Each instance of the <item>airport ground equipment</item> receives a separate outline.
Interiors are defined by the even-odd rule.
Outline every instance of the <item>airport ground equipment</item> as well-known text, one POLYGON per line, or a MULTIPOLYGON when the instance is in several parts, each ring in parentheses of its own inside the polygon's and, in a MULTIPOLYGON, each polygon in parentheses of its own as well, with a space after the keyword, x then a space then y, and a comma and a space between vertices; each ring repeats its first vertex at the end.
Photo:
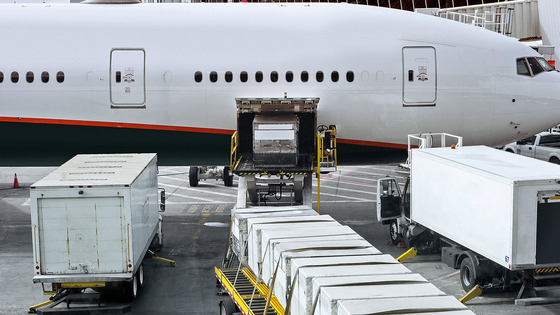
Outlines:
POLYGON ((222 168, 216 166, 190 166, 189 171, 189 185, 192 187, 197 187, 200 180, 204 180, 204 181, 209 179, 222 180, 224 181, 224 185, 229 187, 233 185, 233 175, 231 171, 229 165, 222 168))
POLYGON ((320 172, 328 172, 336 169, 336 126, 317 126, 317 116, 318 98, 237 98, 237 130, 232 137, 231 147, 230 170, 240 177, 240 186, 246 191, 251 205, 260 205, 283 200, 291 205, 303 205, 311 206, 311 187, 313 172, 320 178, 320 172))
MULTIPOLYGON (((248 314, 337 315, 339 311, 336 306, 339 301, 361 299, 360 305, 366 309, 366 313, 408 311, 396 304, 387 309, 386 300, 419 297, 447 297, 421 276, 413 273, 389 255, 384 255, 349 227, 341 224, 328 215, 320 215, 307 204, 299 205, 278 204, 265 206, 248 206, 246 200, 247 189, 240 184, 237 205, 232 211, 231 225, 222 266, 215 269, 218 292, 229 296, 219 304, 220 313, 225 315, 248 314), (353 294, 343 296, 329 295, 332 290, 349 291, 353 294), (316 285, 314 281, 321 279, 332 281, 316 285), (377 300, 382 301, 381 306, 377 305, 377 300)), ((462 303, 446 299, 446 303, 419 304, 415 310, 437 312, 447 311, 451 315, 473 314, 462 303)), ((363 314, 350 310, 343 314, 363 314)), ((282 157, 274 157, 276 161, 289 159, 282 157)))
POLYGON ((403 241, 407 245, 415 247, 419 253, 442 250, 442 260, 452 267, 460 270, 460 282, 467 292, 479 285, 483 288, 499 286, 506 288, 515 283, 523 284, 516 300, 517 304, 532 304, 558 302, 558 297, 537 297, 537 293, 547 290, 551 293, 554 286, 542 287, 551 284, 558 285, 560 277, 560 252, 556 243, 560 237, 560 231, 557 227, 560 220, 560 166, 482 146, 411 149, 411 172, 402 192, 399 183, 393 178, 380 179, 378 183, 377 215, 379 220, 390 226, 391 240, 396 243, 403 241), (531 298, 522 298, 527 294, 531 298))
POLYGON ((556 132, 543 132, 531 137, 520 140, 516 142, 505 145, 503 149, 504 150, 511 153, 515 153, 534 158, 557 164, 560 164, 560 133, 556 132))
POLYGON ((59 295, 69 292, 73 293, 89 288, 97 290, 115 290, 131 301, 144 284, 143 259, 148 251, 156 251, 161 247, 163 240, 161 211, 165 208, 157 186, 157 154, 104 154, 99 155, 78 155, 32 185, 30 190, 34 269, 33 283, 42 283, 45 293, 59 295))

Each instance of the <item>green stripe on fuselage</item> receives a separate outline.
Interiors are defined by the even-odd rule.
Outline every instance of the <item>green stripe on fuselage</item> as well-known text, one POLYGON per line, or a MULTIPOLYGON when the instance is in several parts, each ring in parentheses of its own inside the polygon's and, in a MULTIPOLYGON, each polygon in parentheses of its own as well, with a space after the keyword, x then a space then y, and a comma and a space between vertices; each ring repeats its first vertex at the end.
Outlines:
MULTIPOLYGON (((77 154, 116 153, 130 153, 153 152, 158 154, 158 165, 229 165, 230 135, 219 134, 143 129, 46 124, 1 122, 0 131, 2 135, 2 153, 0 157, 0 166, 58 166, 77 154)), ((406 158, 406 150, 339 144, 338 149, 339 162, 345 164, 381 162, 403 162, 406 158)))

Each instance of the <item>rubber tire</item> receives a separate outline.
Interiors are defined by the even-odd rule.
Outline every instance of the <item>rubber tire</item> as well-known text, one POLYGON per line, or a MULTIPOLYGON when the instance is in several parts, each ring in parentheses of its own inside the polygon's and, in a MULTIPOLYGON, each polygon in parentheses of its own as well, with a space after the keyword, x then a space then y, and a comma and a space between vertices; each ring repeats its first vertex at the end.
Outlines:
POLYGON ((142 263, 137 271, 136 275, 137 283, 138 290, 141 290, 144 285, 144 274, 143 265, 142 263))
POLYGON ((123 297, 126 302, 132 302, 137 296, 138 292, 137 279, 136 275, 134 275, 131 281, 127 281, 123 283, 123 297))
POLYGON ((508 150, 504 150, 509 153, 513 153, 515 152, 510 149, 506 149, 508 150))
POLYGON ((553 157, 548 161, 551 163, 556 164, 560 164, 560 160, 558 158, 554 157, 553 157))
POLYGON ((190 166, 189 173, 189 183, 191 187, 197 187, 198 185, 199 180, 198 179, 198 167, 196 166, 190 166))
POLYGON ((389 230, 391 241, 392 244, 396 246, 401 242, 403 238, 402 236, 398 231, 397 221, 395 220, 391 220, 389 224, 389 230))
POLYGON ((231 187, 233 184, 233 174, 230 175, 230 168, 229 166, 225 166, 223 170, 224 184, 227 187, 231 187))
POLYGON ((477 285, 477 271, 473 261, 468 255, 462 260, 460 268, 460 281, 463 288, 465 292, 468 292, 477 285))
POLYGON ((224 299, 226 300, 222 300, 219 304, 220 310, 220 315, 232 315, 237 312, 237 308, 233 301, 230 299, 224 299))

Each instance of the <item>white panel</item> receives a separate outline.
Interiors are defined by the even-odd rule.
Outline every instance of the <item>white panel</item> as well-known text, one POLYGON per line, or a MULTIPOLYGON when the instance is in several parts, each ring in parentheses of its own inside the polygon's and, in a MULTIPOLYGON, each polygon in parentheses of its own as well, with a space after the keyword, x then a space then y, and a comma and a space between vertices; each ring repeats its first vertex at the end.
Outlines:
POLYGON ((41 243, 40 247, 43 273, 48 274, 83 273, 122 272, 126 269, 122 247, 124 234, 122 223, 122 197, 109 197, 107 198, 55 198, 39 200, 39 215, 41 243))

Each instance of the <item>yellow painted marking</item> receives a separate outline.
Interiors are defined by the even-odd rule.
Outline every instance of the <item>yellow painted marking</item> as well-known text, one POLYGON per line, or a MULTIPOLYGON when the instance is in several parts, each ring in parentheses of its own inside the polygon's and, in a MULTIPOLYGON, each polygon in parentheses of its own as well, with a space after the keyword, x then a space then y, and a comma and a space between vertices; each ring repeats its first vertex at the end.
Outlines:
POLYGON ((188 212, 193 213, 197 211, 198 209, 198 205, 192 205, 188 210, 188 212))
POLYGON ((74 283, 68 282, 70 283, 62 283, 61 286, 63 288, 86 288, 101 287, 105 287, 105 282, 86 282, 74 283))
POLYGON ((204 206, 204 207, 202 211, 202 213, 208 213, 213 206, 211 205, 208 205, 204 206))
POLYGON ((560 200, 560 196, 552 196, 551 195, 550 200, 560 200))
POLYGON ((219 205, 216 210, 215 212, 218 213, 222 213, 224 211, 225 207, 224 205, 219 205))

